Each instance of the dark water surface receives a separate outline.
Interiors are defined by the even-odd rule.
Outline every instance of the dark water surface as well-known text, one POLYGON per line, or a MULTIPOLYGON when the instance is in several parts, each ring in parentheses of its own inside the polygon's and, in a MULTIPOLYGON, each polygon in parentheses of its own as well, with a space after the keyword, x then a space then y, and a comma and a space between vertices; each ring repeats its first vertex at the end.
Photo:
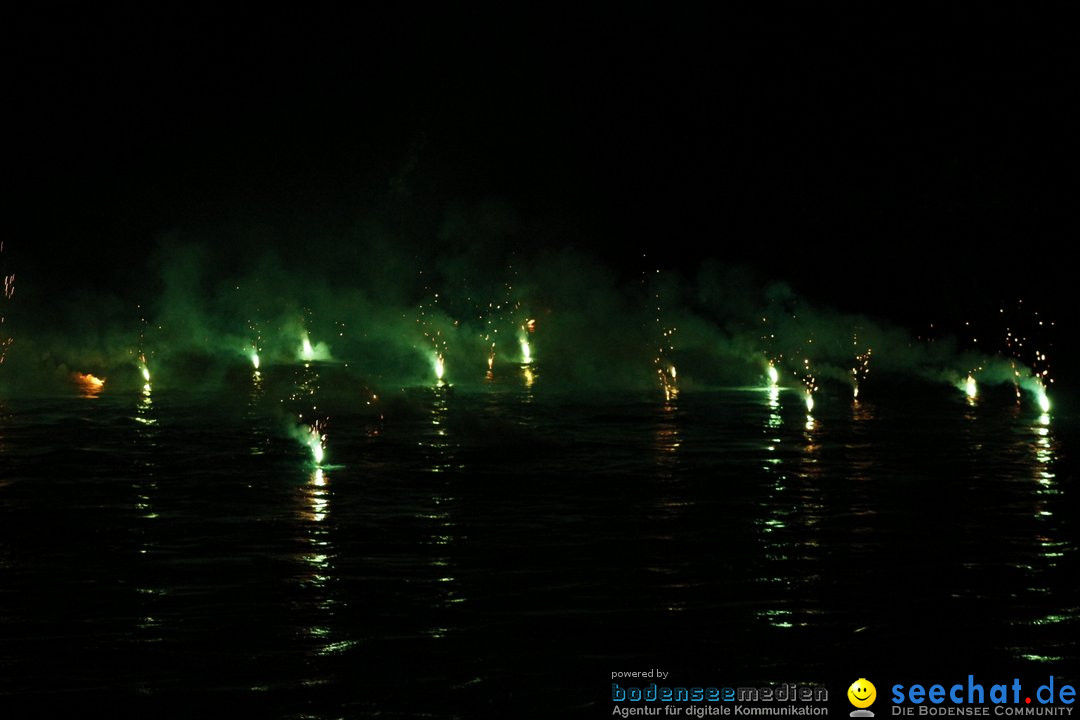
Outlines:
POLYGON ((0 709, 23 718, 67 702, 126 716, 211 715, 229 708, 250 717, 331 717, 610 716, 610 672, 661 666, 681 683, 730 684, 812 681, 903 671, 933 682, 989 671, 1068 675, 1077 669, 1078 591, 1075 422, 994 396, 969 406, 956 390, 937 388, 864 399, 822 395, 811 421, 795 391, 736 390, 685 395, 670 404, 652 397, 538 399, 525 392, 416 390, 383 417, 338 415, 328 424, 328 464, 319 470, 283 424, 255 408, 173 394, 8 402, 0 407, 0 709))

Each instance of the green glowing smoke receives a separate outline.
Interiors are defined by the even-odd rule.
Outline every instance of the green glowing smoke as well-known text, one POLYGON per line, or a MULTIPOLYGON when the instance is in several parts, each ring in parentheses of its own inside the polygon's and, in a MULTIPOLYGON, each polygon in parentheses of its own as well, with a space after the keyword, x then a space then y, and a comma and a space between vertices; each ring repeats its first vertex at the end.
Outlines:
MULTIPOLYGON (((659 363, 684 394, 717 386, 761 386, 763 357, 768 385, 797 384, 803 358, 810 358, 824 398, 835 388, 872 399, 878 378, 915 379, 958 386, 967 394, 967 372, 978 367, 978 385, 1014 384, 1029 391, 1040 409, 1049 408, 1050 383, 1037 387, 1031 370, 991 354, 965 350, 947 336, 927 344, 898 325, 815 305, 784 284, 757 282, 737 269, 706 262, 695 277, 668 272, 629 279, 598 260, 573 250, 495 252, 489 244, 471 245, 469 227, 454 227, 456 243, 432 244, 429 238, 401 237, 385 228, 368 229, 324 252, 294 253, 283 260, 254 237, 248 244, 223 242, 209 229, 201 236, 163 244, 144 285, 131 289, 137 302, 104 294, 64 304, 61 311, 24 323, 0 373, 4 392, 72 391, 72 373, 92 373, 109 377, 109 392, 137 391, 143 383, 129 371, 143 314, 147 357, 153 357, 155 389, 234 389, 236 379, 262 367, 266 391, 273 392, 272 368, 299 363, 337 364, 351 378, 382 389, 429 385, 453 377, 454 387, 482 386, 490 368, 495 388, 512 377, 504 363, 513 366, 513 388, 522 388, 520 364, 529 366, 528 387, 536 393, 657 391, 657 325, 678 330, 659 363), (875 377, 852 384, 852 331, 857 327, 859 352, 873 351, 875 377)), ((341 383, 324 390, 359 402, 341 383)), ((149 382, 150 368, 141 363, 142 382, 149 382)))

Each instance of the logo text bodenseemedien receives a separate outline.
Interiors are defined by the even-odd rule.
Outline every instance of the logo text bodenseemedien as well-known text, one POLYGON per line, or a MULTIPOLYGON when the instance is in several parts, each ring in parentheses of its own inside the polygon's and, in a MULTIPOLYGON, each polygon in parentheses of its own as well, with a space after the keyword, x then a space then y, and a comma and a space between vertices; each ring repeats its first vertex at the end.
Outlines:
POLYGON ((828 700, 828 690, 820 686, 802 686, 791 683, 777 686, 753 687, 678 687, 658 686, 653 683, 643 688, 633 687, 622 688, 618 683, 612 683, 612 700, 618 702, 789 702, 797 701, 808 702, 824 702, 828 700))

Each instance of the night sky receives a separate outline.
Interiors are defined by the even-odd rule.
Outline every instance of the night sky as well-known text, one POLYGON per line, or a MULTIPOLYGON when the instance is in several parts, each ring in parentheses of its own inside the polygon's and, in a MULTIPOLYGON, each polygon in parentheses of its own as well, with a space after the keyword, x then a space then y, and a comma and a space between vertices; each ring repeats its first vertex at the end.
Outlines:
POLYGON ((916 328, 944 316, 977 315, 1021 296, 1066 320, 1077 316, 1068 266, 1057 248, 1076 237, 1073 42, 1068 24, 1032 11, 972 9, 913 16, 851 15, 847 9, 683 14, 639 4, 603 10, 460 10, 433 15, 422 9, 200 9, 167 6, 116 10, 18 10, 5 22, 8 207, 6 253, 29 304, 82 289, 138 297, 157 248, 179 235, 250 249, 271 245, 286 258, 363 242, 361 229, 375 223, 407 251, 443 244, 540 249, 573 246, 621 274, 640 272, 640 261, 691 275, 705 257, 747 267, 764 278, 786 280, 807 297, 843 310, 865 312, 916 328), (447 225, 460 218, 478 233, 447 233, 447 225))

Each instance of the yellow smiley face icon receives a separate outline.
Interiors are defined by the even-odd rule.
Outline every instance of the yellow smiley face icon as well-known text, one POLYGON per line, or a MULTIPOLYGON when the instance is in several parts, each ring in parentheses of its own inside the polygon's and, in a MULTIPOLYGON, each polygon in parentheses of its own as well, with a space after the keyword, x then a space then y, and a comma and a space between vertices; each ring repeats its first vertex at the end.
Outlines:
POLYGON ((876 689, 874 685, 864 678, 860 678, 849 687, 847 694, 849 700, 854 707, 859 708, 866 708, 873 704, 876 698, 876 689))

